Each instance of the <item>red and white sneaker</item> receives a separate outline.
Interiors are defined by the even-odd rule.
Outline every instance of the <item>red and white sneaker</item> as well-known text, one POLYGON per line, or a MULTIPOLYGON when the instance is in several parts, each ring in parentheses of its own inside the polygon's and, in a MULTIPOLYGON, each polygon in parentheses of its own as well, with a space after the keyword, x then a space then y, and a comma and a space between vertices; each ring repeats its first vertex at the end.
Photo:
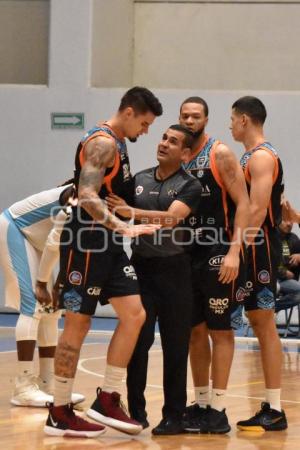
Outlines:
POLYGON ((46 424, 44 428, 44 432, 48 435, 66 437, 66 436, 75 437, 85 437, 89 438, 96 437, 106 432, 106 428, 100 425, 91 423, 80 417, 76 415, 73 411, 73 404, 71 404, 60 406, 53 406, 53 404, 48 405, 49 409, 49 413, 46 424))
POLYGON ((126 410, 120 399, 120 394, 116 392, 110 393, 105 392, 98 388, 97 389, 97 397, 91 407, 86 414, 91 418, 103 424, 111 427, 125 433, 134 435, 140 433, 143 429, 142 424, 130 418, 126 411, 126 410))

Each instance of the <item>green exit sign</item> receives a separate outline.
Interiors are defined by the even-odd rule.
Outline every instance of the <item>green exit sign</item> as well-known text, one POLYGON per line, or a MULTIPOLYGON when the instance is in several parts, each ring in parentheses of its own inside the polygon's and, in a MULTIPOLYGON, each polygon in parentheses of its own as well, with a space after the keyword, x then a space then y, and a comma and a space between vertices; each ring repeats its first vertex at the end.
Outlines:
POLYGON ((83 129, 84 127, 84 113, 61 113, 53 112, 55 113, 51 113, 51 128, 54 129, 83 129))

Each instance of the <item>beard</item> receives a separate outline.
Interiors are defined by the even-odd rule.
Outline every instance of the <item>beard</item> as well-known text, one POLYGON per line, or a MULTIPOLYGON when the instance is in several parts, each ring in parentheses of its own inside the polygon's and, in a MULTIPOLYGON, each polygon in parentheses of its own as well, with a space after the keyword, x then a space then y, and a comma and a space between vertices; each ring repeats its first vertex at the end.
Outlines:
POLYGON ((193 132, 193 136, 196 141, 199 137, 200 137, 203 132, 205 128, 204 125, 202 128, 197 131, 193 132))
POLYGON ((137 137, 128 137, 128 138, 131 143, 135 143, 137 141, 137 137))

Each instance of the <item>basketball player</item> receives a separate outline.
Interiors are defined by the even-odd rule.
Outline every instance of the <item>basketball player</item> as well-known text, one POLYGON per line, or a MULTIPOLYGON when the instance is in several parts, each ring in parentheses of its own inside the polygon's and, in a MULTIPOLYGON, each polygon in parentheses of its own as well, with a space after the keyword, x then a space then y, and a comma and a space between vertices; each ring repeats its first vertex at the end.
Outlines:
MULTIPOLYGON (((18 366, 18 371, 11 403, 17 406, 24 406, 45 407, 47 402, 53 402, 53 397, 54 354, 58 337, 58 320, 60 316, 60 312, 52 310, 51 305, 42 305, 35 298, 34 289, 37 278, 42 282, 46 279, 51 279, 52 272, 59 255, 59 236, 67 214, 61 208, 70 192, 70 187, 63 186, 33 195, 12 205, 0 215, 0 260, 5 279, 5 305, 14 309, 20 313, 17 322, 15 332, 17 346, 18 366), (35 376, 33 364, 36 341, 39 348, 39 377, 35 376), (40 272, 39 267, 43 250, 42 265, 40 272), (52 239, 47 239, 51 230, 52 239)), ((72 394, 72 402, 77 403, 85 399, 81 394, 72 394)))
POLYGON ((195 243, 192 253, 192 264, 194 299, 193 326, 190 344, 190 358, 195 389, 195 404, 187 408, 185 429, 190 432, 213 433, 228 433, 230 428, 225 410, 227 385, 234 351, 234 329, 242 325, 242 303, 245 292, 244 286, 245 278, 245 263, 243 249, 243 232, 248 223, 249 200, 243 173, 233 152, 224 144, 206 134, 205 130, 208 120, 208 105, 201 97, 190 97, 183 102, 180 109, 179 122, 193 132, 196 140, 191 156, 183 165, 184 169, 198 179, 201 185, 201 198, 197 212, 192 219, 195 235, 195 243), (212 361, 212 393, 209 392, 209 369, 212 361), (212 340, 212 357, 209 348, 208 333, 212 340))
POLYGON ((236 426, 241 430, 256 430, 275 431, 287 429, 287 421, 284 412, 281 408, 280 397, 282 358, 282 350, 280 341, 276 328, 274 313, 276 294, 277 271, 279 266, 281 251, 280 237, 277 228, 281 221, 281 199, 284 187, 282 165, 277 152, 271 144, 265 139, 263 127, 267 115, 265 105, 256 97, 247 96, 239 99, 232 105, 231 128, 233 139, 244 144, 245 152, 241 159, 241 163, 244 173, 250 197, 250 219, 249 226, 252 230, 252 235, 246 238, 249 245, 247 284, 251 286, 247 293, 245 305, 249 320, 260 345, 262 366, 265 380, 265 401, 261 405, 261 410, 248 420, 239 421, 236 426))
POLYGON ((134 236, 145 233, 153 233, 160 226, 150 225, 130 225, 120 220, 109 212, 103 200, 111 192, 124 196, 132 180, 126 146, 125 138, 135 141, 141 135, 146 133, 156 117, 162 115, 162 108, 157 98, 146 88, 134 87, 123 95, 118 111, 106 122, 97 126, 88 132, 79 143, 75 160, 75 183, 78 194, 78 206, 73 208, 72 220, 65 226, 62 234, 60 266, 62 289, 60 300, 62 309, 66 309, 64 330, 58 344, 55 356, 55 382, 54 405, 50 406, 48 419, 45 428, 46 434, 62 436, 93 437, 103 433, 106 429, 101 425, 93 424, 75 415, 71 402, 71 395, 77 364, 82 343, 90 327, 91 317, 94 314, 98 300, 103 304, 110 303, 119 319, 119 323, 114 333, 109 346, 103 386, 97 389, 97 397, 86 415, 101 423, 130 434, 138 434, 142 429, 142 425, 129 418, 122 406, 119 392, 121 383, 145 318, 145 312, 141 303, 136 275, 123 249, 122 236, 134 236))

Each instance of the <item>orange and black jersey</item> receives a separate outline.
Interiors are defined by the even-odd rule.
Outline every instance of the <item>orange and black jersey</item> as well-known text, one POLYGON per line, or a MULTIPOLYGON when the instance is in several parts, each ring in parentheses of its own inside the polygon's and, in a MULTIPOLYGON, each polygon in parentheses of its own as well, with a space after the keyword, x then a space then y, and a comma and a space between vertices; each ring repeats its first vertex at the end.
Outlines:
MULTIPOLYGON (((109 193, 113 193, 127 200, 129 195, 131 195, 132 183, 132 178, 126 144, 125 140, 119 139, 108 125, 104 124, 93 128, 84 135, 78 146, 75 158, 75 185, 77 190, 78 187, 81 169, 84 163, 84 148, 87 143, 99 136, 114 140, 117 146, 117 150, 113 167, 106 170, 102 186, 98 194, 101 199, 104 199, 109 193)), ((121 238, 116 242, 112 235, 112 231, 98 223, 94 223, 93 218, 82 208, 78 205, 77 207, 73 207, 73 213, 72 218, 67 227, 72 230, 73 238, 72 246, 81 249, 82 251, 107 247, 111 250, 115 249, 122 250, 121 238)))
POLYGON ((119 139, 108 125, 104 124, 103 125, 94 127, 85 134, 78 146, 75 158, 75 186, 78 187, 81 168, 84 162, 84 146, 93 139, 99 136, 114 140, 117 146, 118 151, 116 154, 113 167, 106 170, 103 184, 99 193, 99 198, 105 198, 110 193, 114 193, 124 198, 124 193, 132 180, 126 143, 124 139, 119 139))
POLYGON ((183 168, 190 174, 197 178, 201 185, 201 197, 197 212, 191 219, 191 224, 195 230, 205 234, 206 229, 208 232, 212 229, 219 229, 232 230, 235 211, 235 205, 228 194, 226 189, 223 184, 216 165, 215 151, 220 142, 211 137, 206 136, 206 141, 195 157, 191 160, 183 164, 183 168))
POLYGON ((269 204, 267 210, 267 214, 264 222, 261 227, 273 228, 279 225, 281 222, 282 215, 281 210, 281 196, 284 190, 283 171, 282 164, 277 152, 272 145, 268 142, 264 142, 253 149, 244 153, 240 161, 240 163, 243 169, 247 185, 248 192, 250 192, 251 184, 251 177, 249 169, 249 161, 251 157, 255 152, 259 150, 263 150, 269 153, 273 157, 275 164, 275 168, 273 176, 273 185, 269 204))

